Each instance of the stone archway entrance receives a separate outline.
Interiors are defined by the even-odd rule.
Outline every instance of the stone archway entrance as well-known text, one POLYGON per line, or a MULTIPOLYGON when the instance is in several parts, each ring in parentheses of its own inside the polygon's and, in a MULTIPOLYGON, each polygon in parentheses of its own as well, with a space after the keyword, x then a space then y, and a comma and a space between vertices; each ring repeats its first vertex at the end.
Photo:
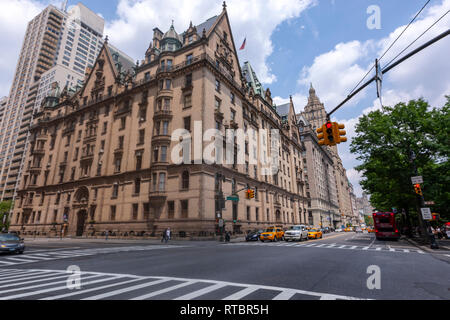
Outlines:
POLYGON ((84 231, 86 222, 87 216, 88 215, 86 210, 81 210, 78 212, 77 219, 77 223, 76 236, 79 237, 83 236, 84 231))

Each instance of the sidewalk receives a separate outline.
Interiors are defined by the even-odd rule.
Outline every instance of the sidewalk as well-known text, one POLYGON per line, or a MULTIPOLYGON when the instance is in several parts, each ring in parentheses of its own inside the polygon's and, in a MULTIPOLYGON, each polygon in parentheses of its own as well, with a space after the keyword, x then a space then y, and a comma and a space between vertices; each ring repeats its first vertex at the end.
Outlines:
MULTIPOLYGON (((141 239, 133 238, 115 238, 110 237, 106 240, 104 237, 100 238, 78 238, 74 237, 58 238, 43 238, 25 237, 24 239, 25 243, 33 244, 58 243, 87 243, 110 244, 151 244, 155 245, 158 244, 162 244, 161 238, 139 238, 141 239)), ((188 242, 199 242, 197 243, 206 242, 220 242, 220 237, 215 238, 174 238, 169 241, 169 243, 176 244, 184 244, 188 242)), ((240 242, 245 241, 245 238, 241 237, 235 237, 231 239, 231 242, 240 242)))
POLYGON ((435 253, 450 252, 450 240, 444 239, 438 240, 440 239, 436 239, 437 244, 439 245, 439 249, 432 249, 430 248, 430 244, 423 241, 422 238, 413 238, 403 237, 401 238, 405 240, 411 244, 419 248, 424 251, 431 253, 435 253))

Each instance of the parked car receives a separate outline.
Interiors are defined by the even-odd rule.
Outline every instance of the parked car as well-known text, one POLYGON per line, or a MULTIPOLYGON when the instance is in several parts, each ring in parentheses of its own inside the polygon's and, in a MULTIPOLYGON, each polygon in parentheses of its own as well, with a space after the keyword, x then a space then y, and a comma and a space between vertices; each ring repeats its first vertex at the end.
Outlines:
POLYGON ((363 233, 363 232, 362 228, 358 227, 356 227, 355 230, 356 233, 363 233))
POLYGON ((344 230, 342 228, 338 228, 334 231, 337 232, 341 232, 344 230))
POLYGON ((311 229, 308 233, 308 238, 311 239, 321 239, 323 238, 323 234, 321 230, 320 232, 320 229, 311 229))
POLYGON ((285 232, 284 237, 284 238, 286 242, 291 241, 297 241, 308 240, 308 234, 307 227, 304 225, 295 225, 285 232))
POLYGON ((8 234, 0 234, 0 252, 7 253, 14 253, 23 254, 25 250, 25 246, 23 240, 16 235, 7 233, 8 234))
POLYGON ((264 230, 255 230, 250 232, 249 232, 246 237, 246 240, 247 242, 252 241, 258 241, 261 234, 262 232, 263 234, 264 230))
POLYGON ((278 227, 271 227, 267 229, 266 228, 265 232, 261 233, 260 237, 260 241, 262 242, 269 241, 273 241, 275 242, 280 240, 284 240, 284 230, 278 227))

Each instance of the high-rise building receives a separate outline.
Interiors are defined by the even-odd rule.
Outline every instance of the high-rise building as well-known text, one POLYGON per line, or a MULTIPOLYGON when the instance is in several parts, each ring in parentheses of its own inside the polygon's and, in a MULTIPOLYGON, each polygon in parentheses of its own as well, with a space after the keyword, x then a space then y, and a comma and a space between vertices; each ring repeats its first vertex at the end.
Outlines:
POLYGON ((145 59, 137 65, 106 41, 82 88, 75 92, 55 87, 44 101, 31 129, 30 147, 25 158, 26 170, 19 189, 15 208, 11 220, 11 229, 27 234, 37 232, 41 235, 54 235, 64 230, 66 235, 104 234, 107 230, 114 235, 156 235, 169 226, 178 237, 213 235, 223 222, 227 231, 243 232, 275 225, 289 226, 307 222, 304 215, 307 202, 303 180, 297 173, 303 170, 303 151, 293 104, 277 107, 273 103, 270 90, 261 86, 249 63, 242 68, 239 61, 225 5, 222 13, 196 26, 192 24, 180 35, 172 25, 165 34, 155 27, 153 40, 145 54, 145 59), (220 136, 232 129, 241 129, 249 135, 221 140, 220 136), (254 200, 245 195, 248 189, 254 190, 254 200), (251 134, 253 130, 262 130, 259 136, 251 134), (215 137, 207 138, 212 128, 215 137), (223 143, 226 153, 219 152, 223 143))
POLYGON ((338 200, 335 177, 333 167, 333 158, 329 149, 321 147, 312 124, 302 115, 297 116, 301 142, 304 146, 303 156, 304 168, 303 174, 306 188, 306 196, 308 200, 307 211, 309 225, 336 228, 343 226, 343 220, 339 211, 339 207, 338 200))
POLYGON ((5 159, 0 166, 0 200, 9 200, 14 198, 16 188, 21 178, 23 166, 23 158, 28 146, 28 131, 34 114, 39 108, 42 100, 50 90, 53 82, 57 82, 60 86, 70 85, 81 86, 87 68, 92 65, 102 45, 102 34, 105 21, 80 3, 66 12, 65 8, 59 9, 51 4, 29 22, 25 35, 9 96, 10 97, 6 110, 9 115, 8 121, 3 123, 0 129, 3 134, 3 140, 0 138, 0 154, 4 154, 5 159))
MULTIPOLYGON (((330 147, 324 147, 329 150, 333 160, 333 168, 332 170, 334 174, 335 187, 337 191, 337 196, 340 214, 344 224, 350 224, 355 221, 355 217, 352 208, 350 194, 350 187, 347 176, 346 170, 338 153, 338 146, 334 146, 330 147)), ((324 105, 317 96, 316 91, 311 84, 309 92, 308 102, 303 111, 299 116, 302 116, 310 125, 315 134, 316 130, 322 126, 327 122, 327 114, 324 105)))

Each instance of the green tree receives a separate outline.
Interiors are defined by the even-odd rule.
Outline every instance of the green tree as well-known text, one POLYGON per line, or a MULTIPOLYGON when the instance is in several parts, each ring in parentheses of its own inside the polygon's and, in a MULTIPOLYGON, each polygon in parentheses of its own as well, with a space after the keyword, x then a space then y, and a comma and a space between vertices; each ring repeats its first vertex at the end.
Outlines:
POLYGON ((4 230, 5 229, 7 230, 9 226, 9 221, 5 221, 7 222, 4 224, 3 223, 4 219, 6 219, 6 216, 12 208, 13 202, 11 201, 2 201, 4 202, 0 202, 0 231, 4 230))
MULTIPOLYGON (((357 136, 353 140, 351 146, 351 152, 358 155, 357 159, 364 163, 356 168, 364 175, 361 184, 364 190, 371 195, 371 203, 379 211, 390 211, 393 207, 405 209, 408 214, 411 210, 415 211, 417 200, 410 178, 415 175, 410 157, 412 151, 416 156, 415 164, 418 169, 418 174, 424 177, 423 191, 425 199, 437 203, 433 210, 449 220, 449 189, 450 183, 448 174, 449 170, 448 156, 450 149, 448 139, 450 135, 450 119, 449 115, 450 103, 450 95, 444 107, 432 109, 427 102, 421 99, 407 103, 400 103, 393 107, 386 107, 382 110, 374 111, 362 117, 356 127, 357 136)), ((418 216, 416 212, 411 216, 418 216)))

